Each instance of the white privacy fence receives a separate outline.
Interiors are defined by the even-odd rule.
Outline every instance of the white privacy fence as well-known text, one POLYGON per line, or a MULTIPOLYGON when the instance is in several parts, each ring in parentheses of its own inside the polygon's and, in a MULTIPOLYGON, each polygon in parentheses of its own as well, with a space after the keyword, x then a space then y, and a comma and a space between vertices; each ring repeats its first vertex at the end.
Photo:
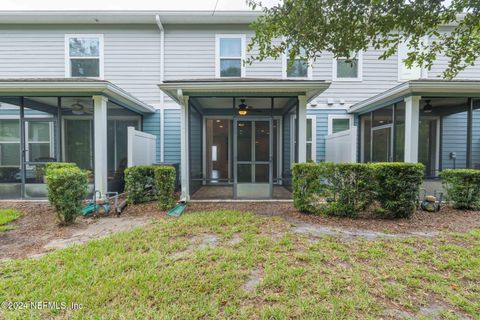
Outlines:
POLYGON ((141 165, 150 165, 156 162, 156 136, 150 134, 135 130, 134 127, 128 127, 127 132, 127 143, 128 163, 128 167, 136 166, 141 165))
POLYGON ((353 126, 350 130, 348 130, 329 135, 326 138, 326 161, 331 162, 339 163, 340 162, 356 162, 357 158, 357 127, 353 126))

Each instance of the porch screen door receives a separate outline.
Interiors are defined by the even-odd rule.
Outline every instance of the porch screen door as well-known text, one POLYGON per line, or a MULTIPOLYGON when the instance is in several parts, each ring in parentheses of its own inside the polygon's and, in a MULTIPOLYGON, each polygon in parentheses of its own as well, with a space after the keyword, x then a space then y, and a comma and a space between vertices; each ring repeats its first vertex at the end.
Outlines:
POLYGON ((24 188, 24 198, 43 198, 47 196, 47 191, 44 176, 45 163, 58 161, 57 156, 56 134, 55 136, 57 122, 53 119, 47 119, 41 118, 39 119, 24 119, 24 124, 25 132, 24 136, 25 142, 24 156, 23 157, 24 161, 22 165, 25 183, 24 188))
POLYGON ((273 143, 272 126, 272 119, 245 119, 243 118, 234 120, 234 149, 235 153, 234 157, 235 161, 234 166, 234 186, 235 198, 246 198, 250 199, 267 198, 271 198, 273 194, 272 148, 273 143))

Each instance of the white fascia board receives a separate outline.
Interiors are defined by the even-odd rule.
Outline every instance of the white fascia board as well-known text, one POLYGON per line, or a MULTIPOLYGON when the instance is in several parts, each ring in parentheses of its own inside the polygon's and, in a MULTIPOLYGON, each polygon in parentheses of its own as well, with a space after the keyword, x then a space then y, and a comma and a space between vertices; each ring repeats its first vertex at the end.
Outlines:
POLYGON ((360 113, 370 109, 374 109, 378 106, 382 106, 386 103, 396 100, 400 100, 407 96, 415 95, 436 94, 473 94, 478 95, 480 92, 480 81, 466 81, 462 80, 460 81, 413 81, 405 82, 380 94, 353 105, 348 111, 350 113, 360 113))
POLYGON ((148 113, 155 112, 155 108, 137 99, 118 87, 108 82, 75 82, 71 81, 67 82, 38 82, 34 81, 30 82, 23 82, 19 81, 5 82, 0 82, 0 94, 4 93, 11 95, 52 93, 60 94, 65 93, 86 93, 94 95, 103 94, 118 102, 126 105, 136 111, 143 113, 148 113))
POLYGON ((259 82, 226 82, 222 83, 210 82, 180 83, 169 83, 159 84, 160 89, 166 93, 171 98, 178 103, 182 103, 178 99, 176 90, 181 89, 185 95, 192 96, 199 94, 212 93, 212 95, 220 93, 245 94, 252 93, 270 95, 277 93, 291 93, 295 95, 305 95, 308 102, 329 88, 331 82, 319 81, 305 81, 277 82, 259 82))

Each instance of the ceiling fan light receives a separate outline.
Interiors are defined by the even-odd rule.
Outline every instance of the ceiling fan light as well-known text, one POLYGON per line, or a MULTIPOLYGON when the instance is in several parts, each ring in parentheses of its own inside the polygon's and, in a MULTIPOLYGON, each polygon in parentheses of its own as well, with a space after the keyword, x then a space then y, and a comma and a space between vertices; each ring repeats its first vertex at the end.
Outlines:
POLYGON ((84 113, 83 109, 79 110, 72 110, 72 114, 77 115, 83 115, 84 113))
POLYGON ((423 108, 423 112, 426 113, 431 113, 433 111, 433 107, 430 103, 431 100, 425 100, 426 103, 424 107, 423 108))

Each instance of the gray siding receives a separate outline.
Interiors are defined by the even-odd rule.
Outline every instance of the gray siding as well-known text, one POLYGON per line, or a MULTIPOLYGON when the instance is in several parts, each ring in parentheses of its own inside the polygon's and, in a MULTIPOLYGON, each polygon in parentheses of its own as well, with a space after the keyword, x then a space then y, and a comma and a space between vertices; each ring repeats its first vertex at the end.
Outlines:
POLYGON ((180 110, 173 110, 166 109, 164 112, 164 154, 164 162, 180 163, 180 110))
POLYGON ((115 83, 123 89, 149 104, 160 105, 160 91, 157 85, 160 80, 160 48, 158 28, 152 22, 152 25, 141 25, 115 26, 101 25, 97 26, 67 25, 42 25, 14 26, 0 25, 0 78, 63 78, 65 74, 65 34, 104 34, 104 69, 105 79, 115 83))

